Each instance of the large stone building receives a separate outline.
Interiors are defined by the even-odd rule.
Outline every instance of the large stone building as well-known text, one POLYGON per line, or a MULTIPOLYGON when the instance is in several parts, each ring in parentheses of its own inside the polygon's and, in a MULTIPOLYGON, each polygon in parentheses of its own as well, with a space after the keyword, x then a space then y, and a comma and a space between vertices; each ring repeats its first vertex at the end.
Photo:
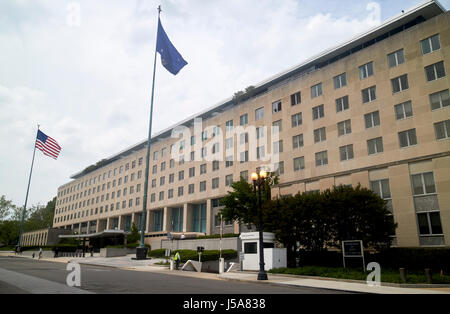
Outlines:
MULTIPOLYGON (((219 232, 219 199, 228 193, 230 183, 242 177, 249 179, 249 173, 264 165, 280 174, 280 183, 274 190, 276 196, 308 191, 323 190, 341 184, 361 185, 372 189, 387 201, 398 226, 393 243, 399 247, 450 246, 450 100, 449 96, 450 48, 450 15, 437 1, 428 1, 347 42, 261 83, 239 99, 230 99, 201 112, 157 134, 152 137, 146 229, 146 241, 163 237, 169 232, 192 232, 215 234, 219 232), (185 134, 174 136, 173 132, 185 126, 185 134), (202 127, 195 123, 195 118, 202 118, 202 127), (184 153, 182 158, 174 153, 184 153)), ((72 180, 58 189, 54 227, 72 229, 79 233, 92 233, 110 229, 129 230, 132 222, 139 224, 141 216, 145 168, 146 140, 104 160, 96 167, 90 167, 72 176, 72 180)), ((239 233, 244 226, 227 224, 224 232, 239 233)))

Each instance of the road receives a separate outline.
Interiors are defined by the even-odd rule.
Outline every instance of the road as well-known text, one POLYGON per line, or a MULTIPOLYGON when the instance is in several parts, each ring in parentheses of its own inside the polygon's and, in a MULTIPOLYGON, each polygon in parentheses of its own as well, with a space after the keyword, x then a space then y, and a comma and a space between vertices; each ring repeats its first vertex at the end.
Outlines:
POLYGON ((267 284, 205 279, 196 278, 150 272, 141 272, 114 268, 85 265, 81 265, 81 286, 74 290, 66 285, 66 277, 71 272, 66 270, 66 264, 28 259, 17 257, 0 257, 0 294, 39 293, 52 293, 56 290, 60 293, 97 293, 104 294, 108 293, 145 294, 254 294, 327 294, 346 293, 341 291, 303 287, 286 287, 267 284))

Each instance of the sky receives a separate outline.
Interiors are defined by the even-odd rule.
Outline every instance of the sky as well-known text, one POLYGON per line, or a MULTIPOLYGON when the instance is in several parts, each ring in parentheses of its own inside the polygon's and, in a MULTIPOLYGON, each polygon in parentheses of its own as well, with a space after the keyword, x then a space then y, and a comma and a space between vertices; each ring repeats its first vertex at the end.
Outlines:
MULTIPOLYGON (((44 205, 56 195, 58 187, 70 181, 70 176, 91 165, 147 138, 150 106, 150 100, 157 25, 157 5, 162 5, 161 21, 170 40, 188 63, 175 77, 162 67, 158 56, 156 71, 153 135, 194 114, 228 99, 236 92, 257 84, 355 36, 366 31, 422 2, 418 0, 338 0, 334 1, 290 0, 73 0, 0 0, 0 136, 2 143, 0 150, 0 193, 20 207, 24 204, 38 123, 43 132, 55 139, 63 149, 56 161, 37 150, 27 205, 44 205)), ((450 6, 450 0, 439 1, 447 10, 450 6)))

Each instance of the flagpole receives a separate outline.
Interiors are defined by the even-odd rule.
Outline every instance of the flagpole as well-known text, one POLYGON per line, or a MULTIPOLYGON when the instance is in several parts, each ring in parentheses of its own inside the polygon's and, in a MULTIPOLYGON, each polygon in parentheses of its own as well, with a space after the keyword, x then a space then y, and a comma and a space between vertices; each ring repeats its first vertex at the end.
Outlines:
MULTIPOLYGON (((156 70, 157 50, 155 45, 154 67, 153 71, 152 92, 151 97, 150 116, 149 120, 148 140, 146 158, 145 181, 144 186, 143 207, 140 230, 141 231, 140 244, 139 248, 144 248, 145 232, 146 219, 147 211, 148 187, 149 168, 150 156, 151 139, 152 121, 152 114, 153 110, 154 96, 155 76, 156 70)), ((159 24, 161 10, 161 7, 159 4, 158 9, 158 26, 159 24)), ((137 257, 139 260, 139 255, 137 250, 137 257)), ((157 39, 156 44, 157 46, 157 39)))
POLYGON ((19 237, 18 244, 19 251, 20 251, 22 234, 23 234, 24 221, 25 217, 27 202, 31 180, 35 156, 36 147, 37 133, 38 135, 40 125, 38 123, 38 130, 36 133, 36 138, 34 142, 34 149, 33 154, 31 167, 29 176, 28 185, 27 189, 25 202, 22 213, 22 217, 21 221, 19 237))

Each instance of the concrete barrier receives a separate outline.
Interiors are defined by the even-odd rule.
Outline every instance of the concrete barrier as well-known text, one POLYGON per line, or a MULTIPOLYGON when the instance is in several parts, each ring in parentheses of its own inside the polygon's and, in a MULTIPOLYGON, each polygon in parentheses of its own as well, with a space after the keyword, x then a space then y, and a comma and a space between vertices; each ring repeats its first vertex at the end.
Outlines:
MULTIPOLYGON (((202 246, 206 250, 219 250, 220 244, 220 239, 216 238, 212 238, 210 239, 194 239, 172 240, 164 239, 160 241, 160 247, 157 246, 156 243, 152 247, 152 249, 162 248, 164 249, 179 250, 197 250, 197 246, 202 246)), ((241 240, 237 237, 230 238, 222 238, 222 250, 231 249, 240 252, 241 250, 241 240)))
MULTIPOLYGON (((128 253, 128 249, 126 248, 101 248, 100 251, 100 257, 114 257, 125 256, 130 253, 128 253)), ((135 254, 135 249, 134 252, 135 254)))

